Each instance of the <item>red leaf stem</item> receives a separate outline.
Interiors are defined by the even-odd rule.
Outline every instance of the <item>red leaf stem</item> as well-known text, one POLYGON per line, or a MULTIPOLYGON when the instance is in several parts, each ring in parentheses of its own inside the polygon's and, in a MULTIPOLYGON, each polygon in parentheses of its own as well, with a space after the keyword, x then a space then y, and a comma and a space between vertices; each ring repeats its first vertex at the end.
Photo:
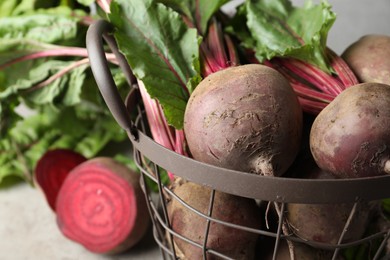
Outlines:
POLYGON ((342 84, 339 80, 323 71, 305 62, 296 59, 288 58, 286 59, 278 59, 282 65, 293 72, 293 73, 309 82, 325 93, 337 95, 342 92, 344 88, 342 84))
MULTIPOLYGON (((34 52, 11 60, 5 63, 0 65, 0 70, 2 70, 14 64, 25 61, 30 60, 49 57, 64 56, 84 57, 88 57, 87 49, 86 48, 74 47, 59 47, 61 48, 57 48, 40 51, 34 52)), ((106 53, 106 57, 108 61, 112 62, 116 60, 114 54, 108 53, 106 53)))
POLYGON ((304 111, 308 113, 316 115, 322 111, 326 106, 328 104, 324 103, 315 101, 307 99, 300 97, 298 97, 298 98, 303 110, 304 111))
POLYGON ((144 104, 145 110, 153 139, 158 143, 171 150, 174 150, 174 146, 173 139, 171 135, 170 131, 167 131, 168 127, 167 128, 167 123, 163 114, 164 113, 160 113, 160 105, 157 100, 151 98, 146 89, 142 81, 138 81, 138 83, 142 99, 144 104))
POLYGON ((231 38, 227 35, 225 35, 224 40, 225 38, 226 48, 228 53, 229 61, 228 65, 231 66, 235 66, 240 64, 240 62, 238 56, 237 51, 233 42, 231 38))
POLYGON ((334 52, 330 49, 327 49, 327 54, 329 58, 331 65, 336 72, 338 77, 343 84, 345 88, 358 84, 359 82, 356 76, 344 60, 334 52))
POLYGON ((205 77, 209 75, 222 69, 223 69, 216 61, 215 63, 213 56, 210 51, 205 44, 201 43, 200 48, 200 56, 202 67, 202 71, 201 73, 203 77, 205 77))
POLYGON ((110 13, 110 6, 111 0, 96 0, 97 3, 102 9, 105 13, 110 13))
POLYGON ((213 61, 217 63, 221 68, 225 68, 227 65, 228 58, 227 57, 226 51, 223 40, 223 35, 221 27, 214 19, 212 23, 211 21, 208 31, 208 34, 206 40, 208 50, 209 48, 209 53, 213 56, 213 61))
POLYGON ((50 84, 56 80, 60 78, 65 75, 65 74, 78 67, 89 63, 89 59, 87 58, 77 61, 72 63, 68 66, 62 69, 45 80, 25 90, 24 92, 30 92, 44 87, 50 84))
MULTIPOLYGON (((176 129, 168 125, 161 106, 157 100, 151 98, 147 92, 145 87, 142 81, 138 81, 138 83, 144 105, 147 118, 151 133, 154 140, 159 144, 165 147, 182 155, 188 156, 184 146, 185 142, 184 131, 176 129)), ((170 179, 173 180, 174 176, 172 172, 168 172, 170 179)))

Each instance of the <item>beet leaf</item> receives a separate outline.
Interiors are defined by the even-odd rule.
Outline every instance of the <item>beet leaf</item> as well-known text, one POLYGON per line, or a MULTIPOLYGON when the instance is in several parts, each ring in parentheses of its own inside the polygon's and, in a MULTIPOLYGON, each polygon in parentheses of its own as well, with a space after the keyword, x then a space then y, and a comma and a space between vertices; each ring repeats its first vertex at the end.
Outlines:
POLYGON ((167 123, 178 129, 182 129, 185 108, 190 92, 188 84, 196 85, 200 78, 197 68, 199 68, 199 45, 200 39, 195 29, 188 28, 178 13, 162 4, 149 0, 138 0, 128 1, 120 0, 111 3, 111 13, 107 15, 116 29, 114 34, 120 50, 126 57, 135 76, 143 82, 151 98, 157 99, 163 108, 167 123))
POLYGON ((221 8, 221 6, 230 1, 228 0, 212 0, 214 1, 206 0, 195 0, 197 1, 189 0, 159 0, 164 4, 171 7, 181 13, 190 20, 192 24, 196 27, 201 35, 205 35, 208 30, 209 21, 214 14, 221 8))
MULTIPOLYGON (((32 172, 38 160, 47 149, 65 148, 74 150, 89 158, 102 151, 111 141, 118 142, 127 139, 125 131, 119 127, 106 107, 90 71, 85 42, 85 36, 88 26, 94 17, 89 16, 88 7, 81 7, 77 1, 45 1, 41 0, 21 1, 11 1, 0 2, 0 182, 13 176, 23 179, 31 183, 32 172)), ((111 66, 111 71, 123 98, 128 94, 128 86, 122 72, 117 66, 111 66)), ((107 53, 107 58, 111 64, 117 65, 113 53, 107 53)))
POLYGON ((302 7, 294 7, 289 0, 274 1, 272 0, 261 0, 259 1, 246 1, 247 25, 255 43, 253 47, 256 51, 256 56, 259 61, 269 60, 275 57, 289 57, 298 59, 309 63, 318 67, 322 70, 329 73, 333 71, 326 58, 326 47, 327 35, 337 16, 331 10, 331 6, 325 1, 318 5, 314 5, 309 1, 302 7))

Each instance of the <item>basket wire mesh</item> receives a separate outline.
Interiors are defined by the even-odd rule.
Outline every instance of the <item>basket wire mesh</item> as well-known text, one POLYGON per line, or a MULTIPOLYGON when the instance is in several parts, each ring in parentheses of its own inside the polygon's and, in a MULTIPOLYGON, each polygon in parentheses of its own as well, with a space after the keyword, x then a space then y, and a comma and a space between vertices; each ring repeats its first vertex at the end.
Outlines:
POLYGON ((133 147, 133 156, 137 166, 141 171, 140 179, 147 201, 148 207, 153 225, 153 234, 164 259, 179 259, 181 255, 175 241, 182 240, 201 251, 203 259, 235 259, 207 245, 212 224, 216 224, 258 235, 259 241, 272 240, 272 245, 271 259, 277 259, 282 243, 290 243, 301 244, 324 250, 329 253, 329 259, 340 259, 341 251, 353 247, 364 244, 371 246, 374 242, 378 245, 370 259, 389 259, 389 255, 383 256, 386 245, 389 241, 390 229, 373 233, 351 241, 345 241, 346 234, 351 227, 351 223, 358 213, 358 209, 362 204, 390 197, 390 176, 383 176, 371 178, 347 180, 294 180, 287 178, 274 178, 233 171, 204 164, 177 154, 155 143, 148 135, 148 128, 137 88, 133 83, 134 79, 125 59, 119 52, 112 37, 108 34, 111 29, 109 24, 104 21, 99 21, 90 26, 87 35, 87 47, 91 63, 92 71, 99 88, 110 110, 120 126, 126 130, 133 147), (313 204, 324 204, 351 203, 351 210, 346 218, 344 226, 335 244, 309 240, 300 237, 290 231, 286 218, 287 207, 288 203, 313 204), (268 228, 268 222, 260 228, 253 228, 225 221, 214 217, 213 213, 215 202, 216 192, 226 192, 234 195, 253 199, 265 209, 263 213, 266 219, 271 207, 276 212, 275 229, 268 228), (208 206, 205 212, 195 209, 173 191, 170 186, 163 183, 163 175, 167 171, 173 172, 178 176, 186 181, 190 181, 210 188, 210 192, 208 206), (172 200, 180 203, 184 208, 205 220, 203 235, 202 241, 195 241, 181 234, 172 227, 167 206, 172 200), (118 59, 119 63, 129 82, 133 87, 124 103, 120 97, 110 74, 104 54, 102 38, 106 41, 118 59), (149 189, 148 181, 156 184, 158 188, 157 194, 149 189), (134 123, 130 115, 135 112, 136 116, 134 123))

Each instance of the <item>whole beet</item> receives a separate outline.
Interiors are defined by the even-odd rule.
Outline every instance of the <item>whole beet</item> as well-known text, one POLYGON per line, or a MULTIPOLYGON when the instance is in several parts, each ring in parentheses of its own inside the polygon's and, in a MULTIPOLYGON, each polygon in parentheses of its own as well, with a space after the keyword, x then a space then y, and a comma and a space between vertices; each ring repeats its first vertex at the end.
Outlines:
MULTIPOLYGON (((349 203, 321 204, 308 204, 288 203, 286 216, 290 229, 292 233, 306 241, 312 241, 325 243, 335 245, 337 244, 343 231, 355 203, 351 202, 349 203)), ((355 212, 351 219, 343 238, 342 242, 351 242, 360 239, 366 230, 367 226, 372 210, 377 203, 373 202, 365 202, 361 201, 356 205, 355 212)), ((305 161, 301 160, 295 167, 290 169, 295 172, 291 174, 297 178, 321 180, 322 179, 336 179, 333 175, 319 168, 311 157, 307 156, 305 161)), ((306 247, 298 248, 298 252, 303 254, 304 252, 309 253, 310 250, 302 250, 306 247)), ((312 250, 313 253, 320 253, 320 250, 312 250)), ((304 259, 302 256, 296 259, 304 259)))
MULTIPOLYGON (((255 247, 258 236, 258 234, 234 228, 212 221, 211 220, 209 232, 207 239, 207 248, 214 250, 234 259, 254 259, 255 247)), ((261 224, 261 214, 254 200, 236 196, 216 191, 215 195, 211 218, 239 225, 259 229, 261 224)), ((197 214, 186 207, 177 200, 173 198, 168 205, 168 213, 171 226, 174 231, 183 236, 201 245, 204 243, 207 224, 206 218, 197 214)), ((174 193, 190 206, 207 215, 209 208, 211 192, 209 188, 192 183, 187 182, 174 188, 174 193)), ((177 255, 182 259, 203 259, 203 250, 175 236, 174 242, 177 255)), ((214 255, 208 252, 207 259, 221 259, 214 255)))
POLYGON ((361 82, 375 82, 379 83, 390 84, 390 36, 384 35, 366 35, 352 44, 343 52, 342 57, 347 63, 361 82))
POLYGON ((197 160, 226 168, 270 176, 281 176, 293 162, 299 149, 302 129, 302 111, 296 95, 292 88, 284 77, 274 69, 258 64, 250 64, 225 69, 212 74, 205 78, 197 87, 190 97, 185 113, 184 124, 184 129, 191 154, 197 160))
POLYGON ((312 126, 310 136, 310 148, 316 162, 321 169, 331 172, 335 177, 351 178, 384 175, 390 174, 390 86, 385 84, 375 83, 363 83, 351 87, 345 90, 340 94, 326 107, 320 113, 316 118, 312 126))

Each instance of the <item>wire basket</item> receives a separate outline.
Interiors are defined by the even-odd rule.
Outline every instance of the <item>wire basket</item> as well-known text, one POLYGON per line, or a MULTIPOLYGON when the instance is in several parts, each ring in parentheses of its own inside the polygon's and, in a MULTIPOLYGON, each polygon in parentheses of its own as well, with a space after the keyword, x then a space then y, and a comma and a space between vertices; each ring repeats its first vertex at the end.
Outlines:
MULTIPOLYGON (((109 22, 99 21, 90 26, 87 35, 87 47, 93 73, 101 93, 112 114, 120 126, 126 130, 133 147, 134 159, 141 172, 141 180, 153 225, 154 237, 160 248, 164 259, 179 259, 184 258, 182 249, 177 246, 178 243, 192 245, 192 251, 199 251, 199 258, 208 259, 235 259, 235 257, 219 251, 210 245, 211 227, 217 225, 225 227, 234 234, 236 230, 257 235, 258 248, 266 248, 270 251, 268 259, 279 259, 281 248, 286 244, 291 245, 306 246, 326 252, 322 259, 342 259, 340 251, 363 245, 373 248, 370 259, 389 259, 390 255, 385 255, 384 250, 389 242, 390 228, 371 233, 357 239, 347 239, 348 231, 353 228, 352 223, 361 212, 361 208, 385 198, 390 198, 390 176, 352 179, 325 179, 315 180, 260 176, 208 165, 178 154, 158 144, 148 135, 147 126, 137 87, 133 86, 125 102, 121 99, 109 70, 103 47, 103 39, 107 42, 116 57, 130 84, 134 83, 132 74, 125 58, 120 54, 112 37, 108 34, 111 28, 109 22), (290 204, 311 205, 350 205, 350 209, 345 216, 343 226, 335 244, 305 239, 288 230, 287 220, 287 209, 290 204), (255 200, 259 208, 263 206, 265 216, 273 208, 276 212, 274 225, 264 224, 260 227, 250 227, 214 217, 213 211, 218 193, 230 194, 237 197, 255 200), (197 210, 172 190, 170 186, 163 183, 162 178, 166 171, 172 172, 182 180, 197 184, 209 190, 207 209, 197 210), (173 201, 202 220, 202 233, 195 239, 177 231, 172 225, 168 207, 173 201), (158 187, 157 194, 148 190, 147 180, 156 183, 158 187), (129 115, 135 111, 138 117, 133 121, 129 115)), ((261 252, 253 254, 256 259, 267 259, 261 252)))

